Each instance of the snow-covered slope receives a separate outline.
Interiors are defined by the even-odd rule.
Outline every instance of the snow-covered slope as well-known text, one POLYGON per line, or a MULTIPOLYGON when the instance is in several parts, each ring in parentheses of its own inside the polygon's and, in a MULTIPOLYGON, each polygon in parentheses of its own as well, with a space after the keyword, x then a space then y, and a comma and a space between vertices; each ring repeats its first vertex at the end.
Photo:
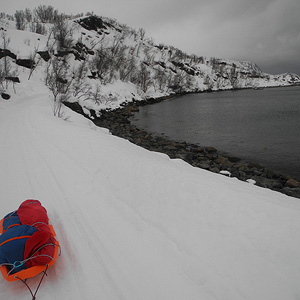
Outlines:
POLYGON ((25 27, 28 31, 15 30, 15 23, 4 18, 0 19, 0 70, 3 64, 11 66, 4 76, 17 76, 22 70, 22 59, 30 59, 26 66, 32 66, 40 79, 45 79, 47 72, 57 73, 56 77, 61 79, 67 85, 63 90, 64 101, 77 101, 87 112, 91 109, 98 111, 109 108, 115 108, 124 102, 185 92, 194 92, 242 88, 255 88, 275 86, 286 86, 299 83, 300 79, 298 75, 288 73, 279 75, 264 74, 254 62, 241 62, 223 59, 189 55, 172 46, 158 45, 152 40, 147 38, 143 30, 135 30, 108 18, 92 16, 69 20, 65 20, 61 25, 43 24, 46 35, 29 32, 30 24, 25 27))
MULTIPOLYGON (((86 119, 65 108, 63 118, 53 117, 52 103, 44 87, 31 80, 20 84, 19 88, 10 101, 0 100, 0 179, 1 211, 2 215, 17 208, 24 199, 33 198, 40 200, 47 209, 62 248, 62 254, 48 273, 38 293, 37 299, 49 300, 60 299, 71 300, 94 299, 119 300, 176 300, 223 299, 238 300, 244 299, 285 300, 299 299, 300 295, 300 236, 300 200, 230 178, 194 168, 180 160, 172 160, 161 154, 150 152, 112 135, 105 129, 97 128, 86 119)), ((20 282, 8 282, 0 278, 1 299, 31 299, 24 284, 20 282)), ((34 288, 38 284, 39 277, 27 281, 34 288)), ((23 78, 29 76, 24 70, 23 78)))
MULTIPOLYGON (((299 279, 300 275, 300 201, 294 198, 190 166, 179 159, 173 160, 162 154, 150 152, 112 135, 105 129, 96 127, 86 119, 63 107, 59 118, 53 117, 53 96, 44 84, 45 68, 50 65, 34 53, 46 50, 52 40, 45 36, 13 29, 14 24, 2 20, 0 27, 10 41, 6 49, 15 55, 4 56, 11 65, 11 75, 17 75, 21 83, 4 82, 2 87, 11 97, 9 101, 0 98, 0 188, 2 216, 18 207, 21 202, 29 198, 39 199, 47 209, 62 248, 62 254, 50 270, 39 291, 37 298, 45 300, 60 299, 80 300, 85 299, 128 300, 142 300, 254 299, 275 300, 300 299, 299 279), (14 63, 30 57, 35 59, 36 67, 31 75, 31 70, 14 63)), ((160 45, 150 48, 150 42, 141 38, 141 32, 124 38, 122 42, 140 54, 134 60, 147 58, 145 52, 155 54, 154 62, 160 57, 158 65, 169 74, 175 71, 184 75, 199 71, 198 77, 188 84, 209 88, 211 82, 219 82, 224 87, 229 87, 227 75, 230 70, 260 70, 251 63, 226 62, 202 58, 197 67, 192 67, 185 56, 173 63, 165 58, 175 49, 160 45), (134 37, 138 42, 133 45, 134 37)), ((99 109, 118 106, 125 101, 170 93, 164 84, 160 87, 152 83, 144 92, 138 84, 116 78, 104 84, 110 75, 99 78, 98 70, 93 78, 86 77, 85 83, 91 84, 91 92, 96 92, 97 82, 101 84, 100 99, 89 101, 73 95, 69 101, 78 101, 86 110, 97 105, 99 109)), ((67 56, 71 71, 79 67, 82 62, 79 57, 83 55, 92 59, 92 46, 104 36, 108 37, 105 46, 116 40, 109 37, 122 33, 117 24, 89 30, 76 23, 77 32, 85 43, 77 57, 73 52, 67 56)), ((31 299, 27 289, 21 282, 10 283, 0 278, 1 299, 31 299)), ((152 76, 156 74, 151 66, 143 63, 145 71, 152 76)), ((27 281, 33 288, 37 285, 39 277, 27 281)), ((59 53, 53 47, 52 59, 59 53)), ((270 77, 278 85, 283 83, 270 77)))

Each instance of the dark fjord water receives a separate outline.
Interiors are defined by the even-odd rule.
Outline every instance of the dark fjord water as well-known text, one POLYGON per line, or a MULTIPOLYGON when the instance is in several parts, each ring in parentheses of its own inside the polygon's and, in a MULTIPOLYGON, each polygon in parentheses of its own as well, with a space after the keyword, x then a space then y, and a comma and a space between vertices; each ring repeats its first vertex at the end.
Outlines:
POLYGON ((229 155, 236 156, 251 162, 255 162, 270 168, 274 171, 291 175, 300 180, 300 87, 294 87, 270 88, 262 90, 244 90, 194 94, 187 95, 152 105, 140 107, 140 111, 136 113, 132 121, 136 126, 159 135, 163 134, 172 139, 198 144, 202 146, 212 146, 229 155))

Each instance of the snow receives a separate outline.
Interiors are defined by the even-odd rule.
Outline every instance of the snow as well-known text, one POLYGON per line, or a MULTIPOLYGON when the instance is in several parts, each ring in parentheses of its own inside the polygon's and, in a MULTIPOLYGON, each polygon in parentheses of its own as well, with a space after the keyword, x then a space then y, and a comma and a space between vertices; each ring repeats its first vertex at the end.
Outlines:
MULTIPOLYGON (((1 212, 2 216, 17 208, 22 201, 31 198, 40 200, 47 210, 61 246, 62 254, 48 272, 37 295, 37 299, 50 300, 56 299, 155 300, 227 300, 253 299, 276 300, 300 299, 300 236, 300 203, 297 199, 232 178, 193 167, 178 159, 171 159, 166 155, 148 151, 125 140, 111 135, 107 129, 97 127, 88 120, 64 107, 63 118, 54 118, 51 98, 43 83, 44 69, 36 68, 28 82, 29 70, 19 68, 18 73, 21 83, 16 86, 16 93, 10 84, 8 92, 12 97, 8 102, 0 98, 0 178, 1 212)), ((38 35, 9 29, 11 39, 10 48, 23 58, 29 55, 38 42, 40 51, 46 39, 37 40, 38 35)), ((140 98, 134 85, 117 81, 102 87, 100 91, 119 100, 110 105, 116 107, 124 102, 140 98)), ((0 278, 1 299, 31 299, 24 284, 20 282, 8 282, 0 278)), ((40 280, 38 276, 27 281, 34 290, 40 280)), ((92 103, 82 100, 82 107, 91 108, 92 103)), ((204 80, 199 77, 199 85, 204 80)))
POLYGON ((6 32, 7 36, 9 36, 10 40, 8 47, 9 51, 10 50, 20 58, 29 58, 29 57, 34 55, 35 50, 38 51, 45 50, 45 46, 47 41, 47 37, 42 35, 30 32, 26 32, 26 34, 22 31, 14 29, 8 29, 6 32))
MULTIPOLYGON (((299 277, 300 273, 299 233, 300 227, 300 200, 230 178, 193 167, 178 159, 171 159, 165 155, 145 150, 123 139, 111 135, 106 129, 98 128, 86 119, 65 108, 64 117, 60 119, 53 116, 51 102, 47 93, 41 85, 31 86, 31 81, 26 81, 10 101, 0 100, 0 140, 1 144, 0 163, 0 177, 1 211, 3 216, 18 207, 22 201, 31 198, 40 200, 47 210, 62 248, 62 254, 48 273, 38 293, 38 299, 48 300, 57 299, 108 299, 112 300, 195 299, 265 300, 300 299, 299 277)), ((0 278, 1 299, 29 299, 29 293, 22 282, 8 282, 0 278)), ((33 288, 38 284, 39 277, 27 281, 33 288)))

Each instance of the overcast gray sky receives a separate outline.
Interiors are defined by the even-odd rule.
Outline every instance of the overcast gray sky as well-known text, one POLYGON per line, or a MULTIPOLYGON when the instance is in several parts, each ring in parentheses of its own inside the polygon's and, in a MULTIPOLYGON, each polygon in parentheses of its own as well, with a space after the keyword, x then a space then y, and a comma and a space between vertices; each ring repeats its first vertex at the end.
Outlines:
POLYGON ((33 8, 41 4, 52 5, 61 12, 77 14, 78 13, 92 11, 96 14, 113 18, 122 23, 134 28, 145 28, 147 37, 152 37, 155 42, 174 46, 190 54, 209 56, 239 60, 248 60, 257 63, 263 71, 273 74, 288 72, 293 72, 300 75, 300 0, 156 0, 84 0, 80 1, 72 0, 51 0, 47 1, 37 0, 1 0, 0 11, 13 14, 16 9, 33 8))

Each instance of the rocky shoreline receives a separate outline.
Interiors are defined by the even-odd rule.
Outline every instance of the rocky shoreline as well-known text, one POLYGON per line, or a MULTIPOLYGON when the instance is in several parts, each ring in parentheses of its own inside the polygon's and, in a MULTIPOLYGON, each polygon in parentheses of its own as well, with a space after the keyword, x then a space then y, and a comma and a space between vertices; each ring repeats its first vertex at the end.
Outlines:
MULTIPOLYGON (((280 192, 293 197, 300 198, 300 182, 288 175, 276 173, 269 169, 256 163, 243 161, 237 157, 227 156, 213 147, 202 147, 198 145, 169 139, 149 133, 131 124, 130 119, 139 108, 141 106, 157 103, 171 97, 163 97, 159 98, 151 98, 146 100, 133 102, 124 104, 122 108, 111 111, 103 111, 100 118, 96 116, 95 112, 91 111, 93 118, 91 118, 95 125, 109 129, 112 134, 126 139, 133 143, 151 151, 161 152, 166 154, 171 158, 178 158, 183 160, 195 167, 197 167, 228 176, 237 178, 243 181, 252 180, 258 186, 280 192)), ((81 107, 76 103, 64 103, 69 107, 75 111, 86 116, 83 112, 81 107)))

